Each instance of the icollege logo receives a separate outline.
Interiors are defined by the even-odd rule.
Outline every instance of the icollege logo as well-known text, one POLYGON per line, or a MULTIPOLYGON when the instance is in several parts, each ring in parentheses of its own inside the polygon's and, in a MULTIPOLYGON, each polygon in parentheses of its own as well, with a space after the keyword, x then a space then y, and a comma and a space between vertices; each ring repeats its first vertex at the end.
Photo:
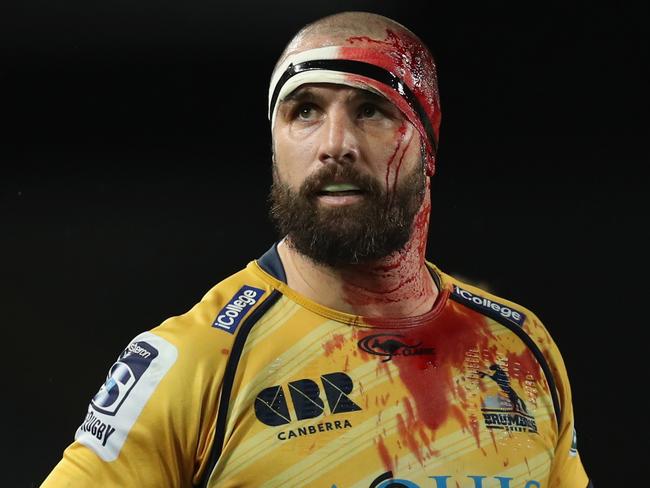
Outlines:
MULTIPOLYGON (((293 421, 285 395, 284 387, 278 385, 266 388, 257 395, 254 405, 255 413, 258 420, 269 426, 279 426, 286 425, 293 421)), ((287 383, 297 420, 313 419, 325 413, 325 407, 320 395, 319 385, 311 379, 301 379, 287 383)), ((347 396, 353 391, 353 383, 350 377, 341 371, 327 374, 321 375, 320 380, 324 390, 331 415, 362 410, 359 406, 347 396)), ((331 430, 336 430, 353 427, 348 419, 320 423, 279 432, 277 438, 284 440, 331 430)))
POLYGON ((497 395, 488 396, 484 399, 482 410, 487 429, 499 429, 508 431, 537 433, 535 418, 529 413, 526 405, 522 398, 515 392, 510 383, 510 379, 505 371, 498 364, 492 364, 489 369, 494 373, 490 374, 479 370, 479 378, 488 378, 494 381, 499 387, 501 391, 497 395))
POLYGON ((401 334, 373 334, 365 337, 358 342, 358 347, 369 354, 377 355, 386 357, 381 362, 387 362, 394 356, 434 355, 434 349, 427 347, 420 347, 423 343, 411 344, 406 343, 399 340, 405 336, 401 334))
POLYGON ((261 298, 265 294, 265 290, 246 285, 237 291, 227 304, 219 311, 212 325, 214 327, 225 331, 233 335, 242 319, 247 313, 261 298))
POLYGON ((527 317, 522 313, 507 306, 475 294, 454 284, 452 296, 461 303, 466 303, 473 308, 479 308, 487 315, 497 320, 501 319, 505 319, 522 327, 527 317))

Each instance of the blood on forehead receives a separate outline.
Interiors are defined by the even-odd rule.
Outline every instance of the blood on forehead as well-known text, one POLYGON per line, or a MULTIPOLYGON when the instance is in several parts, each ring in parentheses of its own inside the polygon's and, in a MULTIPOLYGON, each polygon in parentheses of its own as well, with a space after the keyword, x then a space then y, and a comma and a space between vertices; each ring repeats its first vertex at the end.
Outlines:
POLYGON ((386 37, 383 41, 364 36, 347 37, 346 41, 349 45, 369 49, 376 49, 387 56, 393 61, 388 65, 384 64, 386 60, 376 59, 384 68, 389 69, 406 82, 422 102, 433 107, 439 107, 439 96, 437 84, 436 69, 435 63, 430 52, 418 39, 406 32, 396 33, 390 29, 386 29, 386 37))
MULTIPOLYGON (((381 67, 391 72, 400 78, 411 90, 422 106, 431 123, 436 141, 438 140, 440 122, 441 116, 435 63, 431 54, 421 41, 407 32, 396 32, 386 28, 386 36, 383 40, 375 39, 365 36, 353 36, 346 39, 347 45, 340 47, 340 55, 342 59, 350 59, 367 62, 381 67)), ((388 94, 391 99, 418 129, 427 144, 431 144, 418 117, 411 108, 406 108, 407 105, 402 98, 388 94)), ((435 157, 433 147, 428 147, 431 157, 435 157)), ((386 93, 385 89, 373 83, 374 87, 386 93)), ((433 174, 433 167, 429 167, 429 174, 433 174)), ((432 166, 434 161, 429 161, 432 166)))

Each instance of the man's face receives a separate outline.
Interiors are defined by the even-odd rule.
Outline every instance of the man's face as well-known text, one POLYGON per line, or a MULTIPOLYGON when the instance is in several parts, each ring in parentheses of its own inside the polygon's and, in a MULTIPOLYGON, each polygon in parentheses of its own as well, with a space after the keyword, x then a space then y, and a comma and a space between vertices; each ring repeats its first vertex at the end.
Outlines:
POLYGON ((325 84, 308 84, 300 87, 280 103, 273 131, 275 157, 271 195, 271 215, 283 234, 287 234, 297 250, 319 263, 334 266, 361 263, 384 257, 402 248, 409 239, 413 220, 422 202, 426 185, 419 134, 396 107, 386 99, 371 92, 343 85, 325 84))

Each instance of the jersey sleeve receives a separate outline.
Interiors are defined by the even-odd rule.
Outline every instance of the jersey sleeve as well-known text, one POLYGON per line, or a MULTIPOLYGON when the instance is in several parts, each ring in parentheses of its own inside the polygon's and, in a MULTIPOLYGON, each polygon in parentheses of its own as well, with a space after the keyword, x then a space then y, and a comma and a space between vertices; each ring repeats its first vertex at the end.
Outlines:
POLYGON ((214 307, 200 303, 188 314, 170 319, 151 331, 140 334, 131 341, 110 368, 105 382, 90 402, 85 418, 77 430, 74 441, 64 452, 63 457, 41 486, 48 488, 114 486, 162 487, 189 486, 197 482, 207 461, 213 436, 221 381, 233 339, 232 335, 220 332, 211 326, 214 316, 214 307))
POLYGON ((542 345, 543 352, 549 363, 556 385, 561 411, 561 415, 559 419, 558 439, 556 443, 554 456, 549 479, 549 488, 587 488, 592 486, 584 468, 577 449, 577 438, 570 382, 564 362, 557 346, 538 318, 532 315, 532 324, 528 324, 537 340, 542 345))

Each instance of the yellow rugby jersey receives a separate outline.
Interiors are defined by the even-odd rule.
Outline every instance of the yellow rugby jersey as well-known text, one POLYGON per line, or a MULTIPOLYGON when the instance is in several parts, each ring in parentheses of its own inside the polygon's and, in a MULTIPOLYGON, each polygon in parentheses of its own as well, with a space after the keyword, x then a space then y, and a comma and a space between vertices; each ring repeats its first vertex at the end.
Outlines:
POLYGON ((136 337, 118 357, 64 456, 42 485, 46 487, 178 487, 459 488, 585 488, 590 484, 577 453, 570 387, 561 355, 542 323, 527 309, 452 278, 428 263, 440 292, 434 308, 425 315, 406 319, 371 319, 343 313, 322 306, 289 289, 275 244, 264 256, 214 287, 186 314, 166 320, 160 326, 136 337))

